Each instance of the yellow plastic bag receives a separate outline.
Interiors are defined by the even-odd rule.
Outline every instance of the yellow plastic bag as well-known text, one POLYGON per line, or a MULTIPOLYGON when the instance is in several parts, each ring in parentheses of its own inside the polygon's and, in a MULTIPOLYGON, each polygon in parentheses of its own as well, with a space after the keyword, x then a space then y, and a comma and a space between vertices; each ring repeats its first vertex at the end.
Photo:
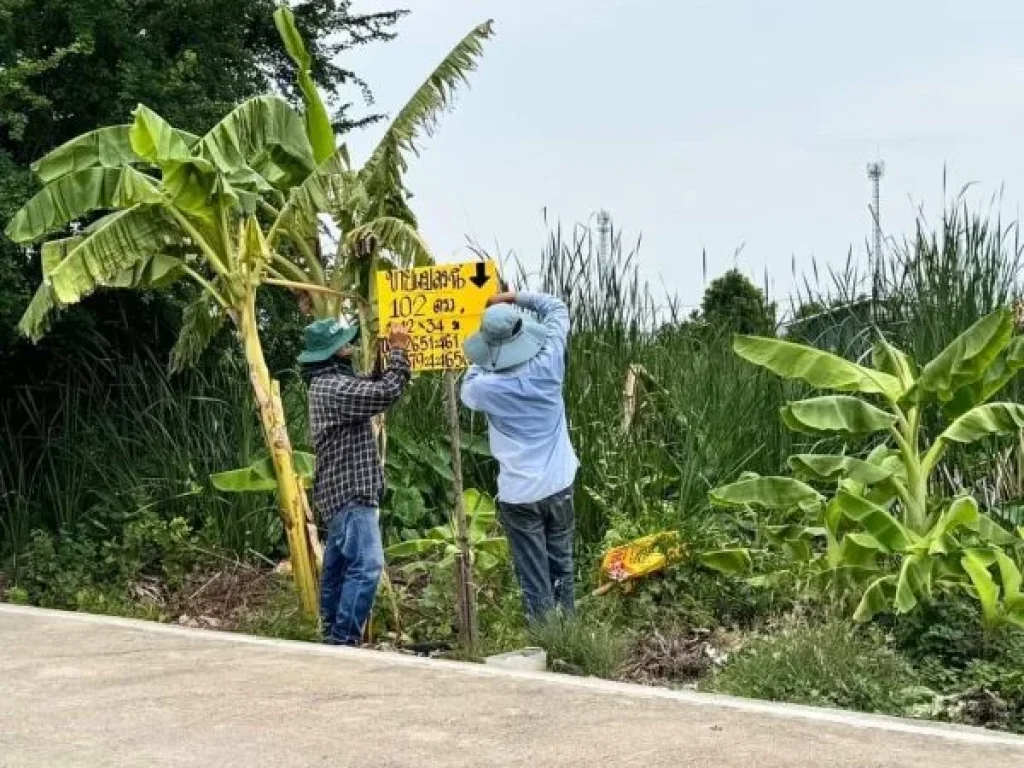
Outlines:
POLYGON ((602 558, 601 569, 602 576, 610 581, 597 590, 600 595, 608 591, 612 586, 644 577, 662 570, 682 558, 682 548, 677 531, 664 531, 646 536, 607 551, 602 558))

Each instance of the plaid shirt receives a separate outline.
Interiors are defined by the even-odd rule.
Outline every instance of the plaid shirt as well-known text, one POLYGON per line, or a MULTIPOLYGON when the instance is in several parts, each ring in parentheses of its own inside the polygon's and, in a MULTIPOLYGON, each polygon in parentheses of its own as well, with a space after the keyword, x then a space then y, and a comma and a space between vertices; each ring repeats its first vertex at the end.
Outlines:
POLYGON ((372 418, 383 412, 400 397, 410 378, 410 366, 405 351, 391 350, 387 370, 371 377, 351 376, 339 369, 328 369, 316 375, 310 383, 309 392, 310 425, 316 454, 316 468, 314 486, 314 502, 323 519, 329 520, 344 507, 353 503, 376 507, 380 505, 384 488, 383 473, 372 427, 372 418))

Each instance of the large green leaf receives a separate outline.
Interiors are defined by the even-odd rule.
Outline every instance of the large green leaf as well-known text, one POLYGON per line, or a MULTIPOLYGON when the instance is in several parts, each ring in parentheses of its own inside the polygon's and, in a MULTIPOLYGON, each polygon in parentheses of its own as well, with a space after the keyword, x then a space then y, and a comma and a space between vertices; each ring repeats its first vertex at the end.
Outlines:
POLYGON ((475 527, 479 524, 481 526, 490 527, 496 519, 496 506, 490 497, 476 489, 471 488, 463 491, 463 506, 471 525, 475 527))
POLYGON ((888 429, 895 421, 895 416, 854 396, 834 395, 807 399, 789 403, 781 409, 782 420, 787 427, 793 431, 820 436, 834 434, 845 436, 857 436, 888 429))
POLYGON ((245 102, 231 112, 204 136, 193 150, 195 154, 211 162, 223 174, 237 173, 249 168, 261 175, 271 185, 279 189, 288 189, 302 182, 316 167, 312 148, 307 137, 302 119, 283 98, 275 96, 261 96, 245 102))
POLYGON ((397 560, 415 557, 422 555, 434 554, 443 550, 446 546, 446 541, 438 539, 414 539, 401 542, 386 549, 385 553, 388 558, 397 560))
POLYGON ((1024 429, 1024 405, 1007 402, 998 402, 978 406, 956 419, 940 436, 941 440, 962 444, 970 444, 988 437, 1014 435, 1024 429))
POLYGON ((434 260, 428 247, 414 227, 402 220, 392 217, 378 217, 348 232, 345 239, 348 246, 352 249, 365 238, 372 237, 382 249, 398 257, 392 260, 399 268, 408 268, 432 264, 434 260))
POLYGON ((41 284, 36 290, 18 323, 19 332, 33 342, 37 342, 49 331, 53 321, 53 314, 59 306, 50 284, 41 284))
POLYGON ((817 454, 798 454, 789 457, 787 464, 795 474, 807 480, 819 482, 837 482, 842 479, 848 478, 864 485, 873 485, 892 477, 892 469, 850 456, 817 454))
POLYGON ((975 406, 985 403, 1001 391, 1017 374, 1024 366, 1024 337, 1015 337, 1009 344, 986 369, 982 378, 957 390, 952 399, 942 407, 946 418, 955 419, 975 406))
POLYGON ((716 571, 730 575, 741 575, 748 572, 753 565, 749 551, 743 548, 733 548, 702 552, 697 556, 700 563, 706 567, 716 571))
POLYGON ((32 242, 97 210, 131 207, 136 204, 160 202, 161 196, 155 180, 129 167, 119 168, 102 168, 96 167, 69 173, 44 187, 20 209, 7 226, 5 233, 13 242, 24 243, 32 242))
POLYGON ((716 505, 732 507, 749 505, 772 509, 788 509, 804 502, 820 501, 823 497, 813 488, 795 479, 786 477, 751 477, 712 490, 709 495, 711 502, 716 505))
POLYGON ((1020 597, 1023 578, 1017 563, 1002 550, 996 550, 994 554, 999 572, 1003 593, 1007 600, 1016 600, 1020 597))
POLYGON ((104 284, 104 287, 128 289, 146 289, 159 290, 167 287, 184 275, 184 264, 180 259, 167 253, 157 252, 116 275, 104 284))
POLYGON ((179 229, 160 206, 140 204, 111 216, 98 228, 82 240, 51 274, 55 296, 63 304, 73 304, 99 287, 107 286, 126 270, 134 269, 140 264, 163 252, 168 245, 179 240, 179 229))
MULTIPOLYGON (((57 297, 52 284, 52 274, 87 237, 81 235, 58 240, 46 241, 41 248, 41 261, 43 268, 43 279, 19 323, 19 332, 36 342, 49 330, 54 312, 65 305, 57 297)), ((162 289, 183 275, 183 262, 170 254, 156 251, 140 259, 102 283, 103 287, 162 289)))
POLYGON ((833 558, 835 566, 848 566, 862 568, 874 565, 880 555, 887 553, 887 548, 872 535, 859 532, 851 532, 843 537, 838 548, 838 558, 833 558))
POLYGON ((854 620, 860 622, 870 621, 875 615, 891 610, 895 598, 897 578, 890 575, 877 578, 869 586, 862 596, 861 600, 854 614, 854 620))
POLYGON ((65 175, 90 168, 119 168, 141 161, 132 148, 129 136, 132 125, 118 125, 101 128, 81 135, 56 148, 32 164, 32 170, 43 184, 49 183, 65 175))
POLYGON ((286 5, 280 5, 274 14, 274 21, 287 52, 297 66, 297 82, 302 95, 305 108, 304 118, 307 136, 312 147, 316 162, 320 164, 335 152, 335 136, 327 110, 319 94, 311 73, 312 59, 294 22, 294 15, 286 5))
POLYGON ((431 135, 439 117, 452 103, 456 88, 467 81, 468 74, 474 70, 483 52, 483 42, 493 35, 493 23, 489 21, 472 29, 449 53, 431 73, 406 104, 397 114, 360 173, 375 199, 390 200, 398 204, 391 206, 384 205, 378 214, 396 215, 404 209, 401 178, 407 167, 405 155, 417 152, 417 144, 421 134, 431 135))
MULTIPOLYGON (((32 165, 32 169, 43 184, 48 184, 65 175, 90 168, 105 168, 114 169, 143 162, 132 148, 130 137, 132 124, 105 127, 83 134, 56 148, 32 165)), ((177 129, 178 134, 189 148, 198 141, 198 137, 177 129)))
POLYGON ((81 241, 80 235, 71 237, 44 242, 41 247, 41 282, 19 322, 19 331, 35 343, 47 333, 51 325, 53 313, 61 307, 52 287, 52 273, 81 241))
POLYGON ((946 537, 954 533, 958 528, 975 526, 979 517, 979 508, 976 500, 970 496, 963 496, 954 500, 929 532, 922 543, 927 545, 929 553, 935 554, 946 549, 945 542, 946 537))
MULTIPOLYGON (((1023 543, 1019 539, 985 514, 979 513, 977 517, 968 527, 975 532, 984 544, 1000 547, 1010 547, 1023 543)), ((1024 531, 1021 531, 1021 538, 1024 539, 1024 531)))
POLYGON ((224 326, 226 317, 221 308, 209 293, 205 291, 184 309, 181 330, 171 353, 170 369, 173 374, 195 365, 209 345, 224 326))
POLYGON ((129 133, 132 150, 141 158, 155 165, 162 166, 169 162, 182 162, 191 159, 191 152, 188 144, 177 131, 159 115, 141 103, 133 112, 134 121, 129 133))
POLYGON ((904 558, 897 583, 894 601, 894 607, 897 613, 907 614, 917 606, 919 597, 930 598, 932 591, 932 571, 933 559, 925 555, 913 555, 904 558))
POLYGON ((483 551, 497 556, 502 555, 507 553, 508 543, 504 537, 489 537, 477 541, 473 543, 474 549, 479 551, 483 551))
POLYGON ((218 173, 210 162, 200 158, 190 158, 183 161, 170 161, 164 164, 163 187, 176 207, 202 219, 213 220, 216 195, 227 198, 228 207, 235 207, 240 197, 224 176, 218 173))
POLYGON ((903 389, 899 379, 889 374, 867 368, 827 352, 808 346, 771 338, 748 336, 736 336, 733 345, 735 352, 744 359, 756 365, 763 367, 784 378, 803 380, 815 388, 841 392, 858 392, 868 394, 882 394, 894 400, 902 394, 903 389))
POLYGON ((989 626, 994 626, 999 623, 1000 616, 999 595, 999 588, 988 569, 992 558, 991 553, 987 551, 975 550, 969 550, 961 558, 962 567, 969 577, 974 588, 975 593, 981 605, 985 623, 989 626))
MULTIPOLYGON (((217 490, 228 493, 240 493, 276 491, 278 487, 275 471, 270 457, 265 455, 258 458, 246 467, 210 475, 211 483, 217 490)), ((311 454, 301 451, 293 451, 292 456, 294 469, 304 487, 308 488, 312 486, 315 470, 315 457, 311 454)))
POLYGON ((840 489, 835 498, 844 516, 860 524, 864 530, 892 552, 904 551, 916 538, 895 517, 882 507, 844 489, 840 489))
POLYGON ((1009 343, 1013 332, 1013 315, 1008 309, 1003 308, 983 317, 957 338, 923 368, 908 396, 911 400, 920 401, 927 394, 934 394, 943 402, 951 400, 958 390, 982 379, 987 369, 1009 343))
POLYGON ((254 467, 245 467, 239 469, 222 472, 210 475, 211 484, 219 491, 229 493, 256 492, 263 492, 276 491, 278 486, 276 478, 272 472, 267 476, 254 467))
POLYGON ((873 346, 872 353, 872 363, 874 368, 894 376, 899 379, 904 390, 909 389, 914 383, 916 372, 916 366, 910 357, 905 353, 887 341, 884 337, 880 337, 873 346))
POLYGON ((314 241, 318 234, 318 214, 331 212, 338 199, 345 196, 338 190, 341 186, 356 184, 355 175, 347 170, 347 159, 342 149, 338 150, 325 161, 299 185, 291 190, 287 202, 282 208, 271 229, 270 241, 272 245, 280 234, 287 232, 293 237, 309 242, 314 241))

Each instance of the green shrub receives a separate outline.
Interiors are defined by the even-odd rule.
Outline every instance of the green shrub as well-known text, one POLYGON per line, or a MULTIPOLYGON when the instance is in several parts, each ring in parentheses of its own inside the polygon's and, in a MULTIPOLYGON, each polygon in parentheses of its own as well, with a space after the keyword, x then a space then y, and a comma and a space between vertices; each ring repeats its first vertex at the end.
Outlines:
POLYGON ((30 600, 28 592, 24 588, 18 587, 10 587, 5 592, 3 596, 4 601, 18 605, 25 605, 29 604, 30 600))
POLYGON ((613 677, 624 659, 627 637, 620 631, 582 610, 576 616, 566 619, 554 614, 547 620, 531 627, 529 633, 532 642, 547 651, 549 667, 557 671, 565 671, 578 674, 609 678, 613 677))
POLYGON ((881 621, 880 623, 890 634, 894 647, 916 665, 933 663, 952 671, 965 669, 973 660, 995 657, 1006 650, 1006 641, 1011 631, 986 632, 980 621, 980 609, 976 603, 965 598, 940 600, 925 606, 918 612, 881 621))
POLYGON ((157 579, 163 589, 174 589, 182 584, 185 577, 198 563, 195 535, 186 521, 178 516, 167 521, 149 509, 109 534, 106 525, 80 525, 72 530, 65 530, 59 537, 38 529, 31 532, 29 545, 17 559, 18 586, 23 588, 30 602, 47 607, 136 615, 128 607, 127 592, 130 585, 144 578, 157 579), (111 611, 100 609, 99 604, 109 604, 111 611))
POLYGON ((303 615, 296 600, 294 585, 290 580, 276 579, 266 601, 244 615, 238 627, 238 631, 248 634, 280 639, 316 642, 320 640, 319 628, 316 620, 303 615))
POLYGON ((883 713, 901 712, 917 681, 907 663, 886 646, 880 634, 844 622, 834 621, 821 625, 800 625, 787 628, 776 634, 756 639, 726 663, 721 671, 706 684, 709 689, 738 696, 883 713))
POLYGON ((139 619, 151 621, 166 621, 167 617, 155 603, 132 600, 123 590, 94 587, 85 587, 76 593, 74 599, 74 606, 77 611, 88 613, 139 619))
POLYGON ((915 709, 910 713, 978 726, 1002 728, 1024 732, 1024 631, 1010 627, 1004 627, 994 632, 984 632, 978 621, 979 608, 972 601, 944 601, 930 606, 924 611, 901 618, 893 623, 890 630, 894 645, 913 665, 920 680, 937 694, 933 701, 915 709))

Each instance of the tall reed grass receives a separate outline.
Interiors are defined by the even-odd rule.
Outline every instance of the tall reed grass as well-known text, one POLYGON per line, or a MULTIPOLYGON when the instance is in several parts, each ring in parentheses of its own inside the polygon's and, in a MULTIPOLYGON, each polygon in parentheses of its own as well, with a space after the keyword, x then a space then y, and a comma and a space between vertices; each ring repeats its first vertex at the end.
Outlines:
POLYGON ((282 536, 272 497, 259 495, 221 496, 209 490, 208 474, 248 463, 263 447, 243 366, 229 357, 205 371, 172 378, 167 374, 165 361, 143 356, 127 361, 105 356, 101 346, 91 354, 87 364, 67 368, 62 377, 19 387, 0 409, 0 502, 0 554, 21 552, 33 528, 69 534, 87 531, 103 539, 105 528, 114 527, 146 510, 187 519, 214 545, 240 552, 274 553, 282 536))
MULTIPOLYGON (((887 239, 882 257, 862 265, 849 257, 843 269, 829 273, 823 282, 816 266, 813 271, 816 280, 805 280, 802 300, 833 307, 810 322, 795 324, 813 338, 852 358, 864 357, 879 331, 923 364, 931 359, 982 316, 1004 306, 1019 308, 1022 299, 1021 270, 1024 265, 1024 250, 1018 221, 1004 221, 999 214, 999 198, 994 198, 987 210, 973 209, 967 200, 965 187, 949 200, 935 226, 920 211, 913 235, 902 240, 887 239)), ((948 493, 970 488, 997 513, 1001 508, 1012 524, 1024 522, 1020 508, 1024 500, 1024 448, 1019 441, 988 441, 966 450, 958 450, 948 458, 943 480, 948 493)), ((999 394, 1000 399, 1020 401, 1024 395, 1024 378, 1017 377, 999 394)), ((934 434, 942 425, 935 420, 928 425, 934 434)))
MULTIPOLYGON (((706 491, 746 470, 776 473, 797 447, 778 419, 778 408, 800 391, 739 360, 731 351, 729 332, 683 317, 676 297, 651 288, 640 274, 639 241, 626 244, 617 229, 600 238, 588 227, 554 225, 534 270, 513 259, 503 271, 512 285, 558 294, 570 305, 573 327, 565 392, 573 441, 581 459, 577 515, 582 547, 598 548, 609 529, 628 520, 669 527, 709 514, 706 491)), ((86 370, 24 387, 0 408, 0 500, 0 549, 17 552, 35 526, 54 530, 99 525, 148 507, 193 520, 217 546, 267 554, 281 545, 280 529, 271 497, 221 497, 208 492, 208 473, 246 463, 262 448, 243 369, 230 355, 204 372, 169 379, 162 361, 138 356, 128 365, 96 355, 86 370)), ((925 361, 985 312, 1018 300, 1022 252, 1017 225, 969 208, 962 195, 952 199, 934 230, 922 215, 914 235, 901 242, 889 241, 883 258, 862 267, 851 258, 845 269, 807 277, 800 300, 832 307, 800 331, 853 357, 864 354, 877 328, 925 361)), ((440 376, 420 376, 388 421, 395 440, 438 446, 446 440, 440 376)), ((955 483, 972 486, 998 474, 992 495, 999 504, 1024 491, 1019 447, 995 445, 984 456, 963 456, 955 483)), ((493 460, 474 454, 465 456, 466 484, 493 491, 496 468, 493 460)), ((286 391, 295 443, 306 442, 304 393, 300 385, 286 391)), ((464 412, 463 431, 482 436, 486 427, 480 417, 464 412)))
POLYGON ((789 450, 789 439, 775 415, 785 396, 781 383, 745 365, 732 354, 728 331, 687 323, 675 295, 654 291, 639 272, 639 240, 626 248, 621 233, 613 227, 606 238, 599 238, 585 225, 567 229, 559 225, 552 228, 536 271, 531 273, 517 264, 518 284, 562 296, 570 307, 573 328, 565 390, 573 440, 581 461, 577 516, 582 541, 597 544, 613 521, 652 515, 667 526, 707 509, 706 491, 741 470, 776 471, 789 450), (637 394, 631 406, 626 384, 631 375, 637 378, 637 394), (636 413, 628 420, 625 412, 635 405, 636 413))

